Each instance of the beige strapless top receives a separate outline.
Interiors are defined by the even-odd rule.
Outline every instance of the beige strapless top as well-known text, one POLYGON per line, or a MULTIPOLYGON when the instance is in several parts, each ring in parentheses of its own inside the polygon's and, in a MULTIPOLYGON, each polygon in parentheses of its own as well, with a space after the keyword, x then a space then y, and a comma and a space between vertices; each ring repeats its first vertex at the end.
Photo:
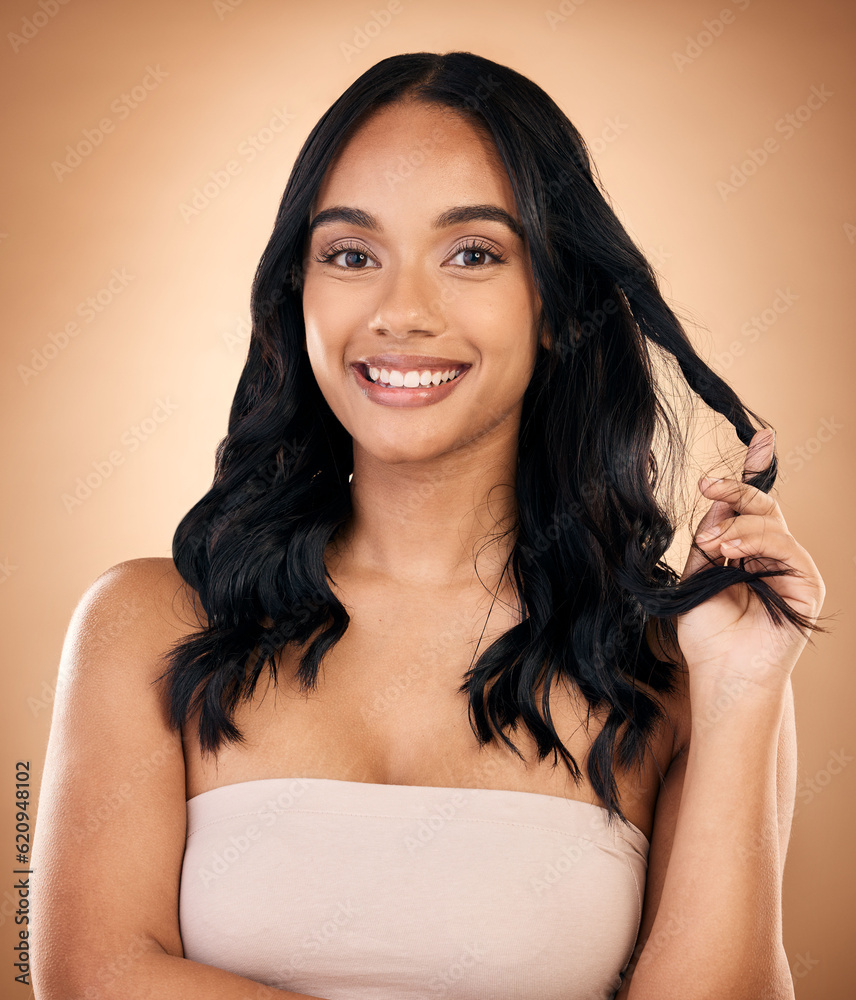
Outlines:
POLYGON ((524 791, 381 784, 322 778, 275 778, 232 783, 194 796, 187 803, 187 837, 180 882, 180 928, 186 959, 216 966, 264 984, 332 1000, 406 1000, 439 997, 464 1000, 610 1000, 618 989, 638 935, 647 869, 649 842, 638 826, 607 822, 607 809, 586 802, 524 791))

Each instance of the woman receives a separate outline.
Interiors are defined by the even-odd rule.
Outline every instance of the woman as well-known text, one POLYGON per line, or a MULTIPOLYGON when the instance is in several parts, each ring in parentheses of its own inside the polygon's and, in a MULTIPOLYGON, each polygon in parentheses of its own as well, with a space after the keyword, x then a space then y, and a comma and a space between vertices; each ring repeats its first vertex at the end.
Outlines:
POLYGON ((70 628, 40 801, 35 867, 34 985, 37 997, 614 997, 793 997, 781 935, 781 883, 794 800, 795 739, 790 674, 818 618, 826 589, 810 556, 790 535, 770 490, 777 474, 772 435, 699 357, 658 291, 654 275, 595 185, 583 140, 548 95, 517 72, 466 52, 395 55, 367 70, 318 122, 298 157, 253 285, 253 335, 211 488, 179 524, 171 560, 141 559, 111 568, 86 591, 70 628), (677 482, 686 465, 682 427, 668 415, 656 362, 670 362, 703 403, 728 419, 747 450, 735 475, 698 484, 709 502, 680 578, 663 560, 678 518, 662 494, 667 455, 677 482), (121 640, 99 640, 116 618, 128 620, 121 640))

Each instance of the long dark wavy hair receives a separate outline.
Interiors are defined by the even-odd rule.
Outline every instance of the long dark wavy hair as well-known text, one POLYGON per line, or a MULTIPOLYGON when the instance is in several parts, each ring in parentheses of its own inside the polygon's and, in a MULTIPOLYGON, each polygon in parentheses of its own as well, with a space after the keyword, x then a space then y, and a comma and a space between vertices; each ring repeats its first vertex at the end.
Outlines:
MULTIPOLYGON (((578 784, 583 775, 551 723, 548 694, 556 679, 571 680, 592 710, 609 712, 588 756, 587 776, 609 815, 624 820, 613 769, 640 766, 665 712, 656 694, 674 692, 678 665, 657 658, 643 640, 647 622, 655 620, 659 635, 678 641, 673 619, 735 583, 747 583, 777 626, 818 627, 787 604, 763 579, 792 570, 751 571, 714 562, 682 582, 663 557, 675 537, 678 518, 662 489, 683 473, 687 451, 682 425, 661 388, 658 370, 670 367, 689 395, 728 420, 745 446, 763 423, 698 355, 659 290, 655 272, 627 233, 601 191, 583 138, 555 102, 525 75, 469 52, 399 54, 382 60, 362 74, 320 118, 298 154, 252 286, 250 347, 232 404, 226 437, 218 444, 213 485, 182 519, 173 537, 173 562, 206 611, 199 630, 172 646, 160 682, 167 682, 170 724, 179 729, 198 709, 201 751, 215 754, 223 741, 243 742, 233 712, 253 691, 266 664, 276 682, 276 653, 290 643, 302 649, 297 676, 304 692, 314 689, 321 659, 348 629, 349 615, 328 584, 325 549, 351 515, 352 440, 323 398, 305 351, 301 295, 304 254, 312 201, 336 152, 373 111, 408 98, 456 111, 493 140, 511 182, 524 229, 550 347, 541 346, 523 401, 516 476, 517 520, 509 564, 523 619, 482 652, 458 690, 469 695, 470 723, 481 745, 498 736, 521 757, 505 730, 521 718, 537 743, 539 760, 560 755, 578 784), (533 692, 544 682, 541 712, 533 692)), ((777 478, 776 458, 746 481, 768 493, 777 478)))

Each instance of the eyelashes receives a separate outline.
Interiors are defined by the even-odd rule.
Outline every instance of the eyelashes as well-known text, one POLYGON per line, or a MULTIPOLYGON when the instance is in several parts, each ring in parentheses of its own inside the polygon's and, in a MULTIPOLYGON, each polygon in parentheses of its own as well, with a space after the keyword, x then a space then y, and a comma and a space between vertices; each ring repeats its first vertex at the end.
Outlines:
MULTIPOLYGON (((323 253, 313 258, 316 262, 324 264, 333 262, 338 257, 345 253, 357 254, 367 259, 373 259, 365 248, 351 243, 336 244, 323 253)), ((450 259, 464 252, 479 253, 491 258, 494 264, 506 263, 507 259, 502 253, 490 246, 478 241, 470 241, 457 247, 452 253, 450 259)), ((344 270, 368 270, 374 268, 356 267, 349 267, 338 264, 334 267, 344 270)), ((484 269, 493 265, 491 264, 480 264, 470 267, 463 266, 463 269, 473 270, 484 269)))

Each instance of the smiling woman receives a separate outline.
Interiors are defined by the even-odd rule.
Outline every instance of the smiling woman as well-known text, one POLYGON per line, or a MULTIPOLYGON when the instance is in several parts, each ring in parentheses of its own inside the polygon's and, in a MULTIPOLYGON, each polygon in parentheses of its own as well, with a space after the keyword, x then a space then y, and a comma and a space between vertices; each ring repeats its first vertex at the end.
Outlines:
POLYGON ((253 285, 253 332, 210 491, 180 521, 169 560, 135 560, 109 569, 83 597, 70 631, 40 800, 34 982, 37 997, 227 997, 286 997, 623 999, 792 997, 781 939, 781 878, 793 807, 794 744, 790 673, 821 611, 824 583, 768 495, 778 472, 772 437, 755 431, 756 417, 699 357, 658 289, 654 273, 599 191, 582 137, 544 91, 517 72, 467 52, 390 56, 367 71, 325 112, 299 153, 253 285), (686 472, 685 429, 671 417, 656 366, 668 364, 702 402, 728 420, 746 447, 736 478, 699 484, 710 505, 693 544, 681 576, 664 561, 681 513, 661 493, 686 472), (107 650, 100 637, 130 599, 146 610, 107 650), (88 828, 84 867, 72 840, 102 808, 95 791, 120 797, 108 820, 88 828), (161 757, 159 782, 131 779, 156 748, 161 757), (123 958, 122 989, 102 984, 123 958))
MULTIPOLYGON (((464 118, 412 98, 377 111, 338 153, 316 195, 303 270, 303 310, 309 361, 327 403, 353 440, 355 477, 375 479, 377 463, 442 463, 450 472, 461 451, 486 434, 478 447, 506 464, 506 479, 513 482, 513 462, 523 397, 536 361, 539 300, 513 190, 493 142, 464 118), (426 134, 433 137, 431 153, 407 178, 390 188, 389 169, 401 149, 413 149, 426 134), (380 413, 376 405, 408 409, 406 414, 380 413), (431 407, 453 396, 456 401, 441 412, 431 407)), ((404 559, 412 568, 429 559, 443 576, 461 564, 460 546, 453 531, 447 544, 426 546, 421 538, 373 540, 374 559, 390 569, 404 559)), ((446 497, 443 510, 455 517, 446 497)))

